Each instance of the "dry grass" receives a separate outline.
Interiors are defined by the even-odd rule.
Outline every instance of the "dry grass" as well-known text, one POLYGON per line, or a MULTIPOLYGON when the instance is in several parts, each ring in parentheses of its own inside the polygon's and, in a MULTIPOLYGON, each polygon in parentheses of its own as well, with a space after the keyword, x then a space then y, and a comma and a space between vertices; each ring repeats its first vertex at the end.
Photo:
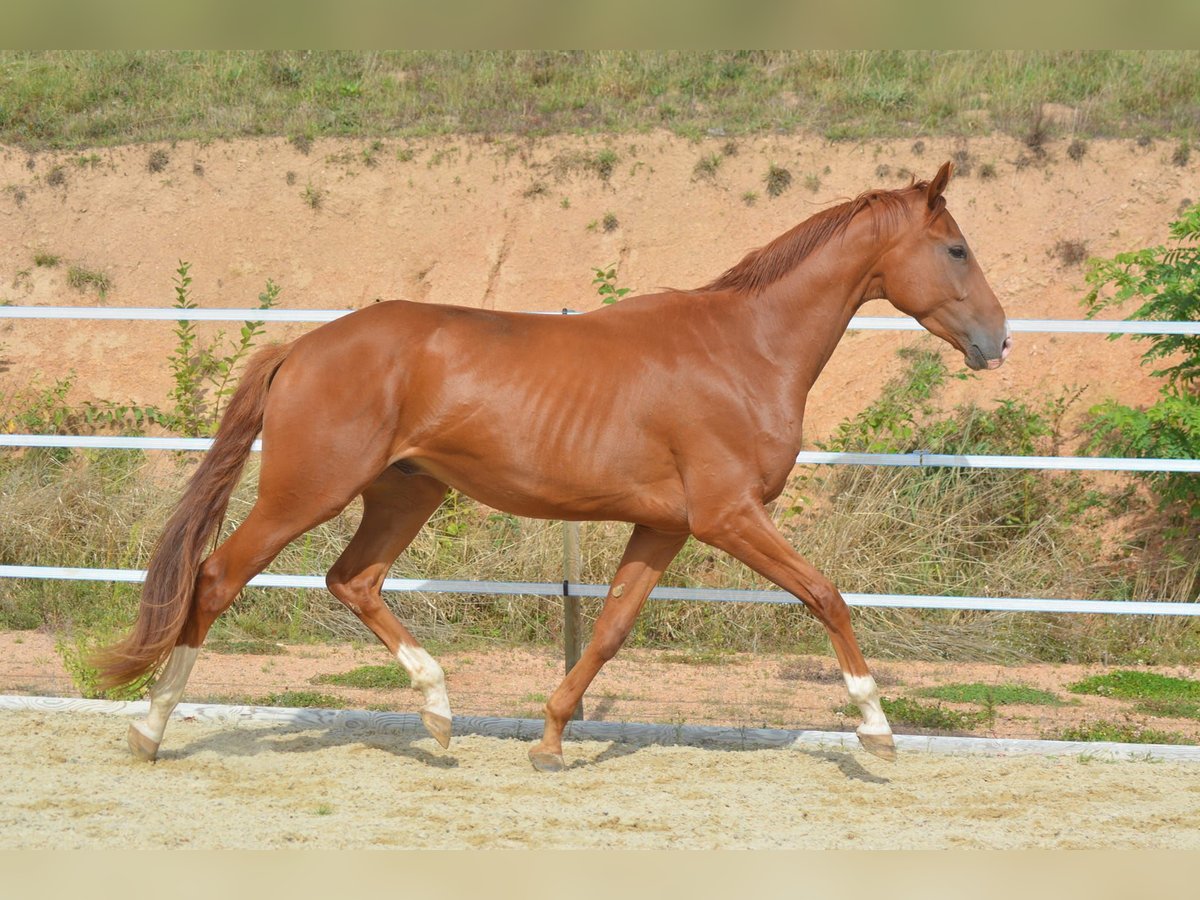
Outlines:
MULTIPOLYGON (((1196 591, 1196 571, 1142 572, 1132 581, 1115 576, 1102 562, 1086 528, 1073 528, 1049 514, 1026 524, 1004 524, 996 514, 1024 489, 1021 473, 940 474, 847 467, 823 481, 802 477, 793 488, 809 495, 803 508, 779 504, 775 518, 797 547, 847 592, 964 595, 1187 599, 1196 591)), ((7 458, 0 467, 0 488, 10 524, 0 536, 0 557, 9 563, 144 568, 155 534, 180 491, 191 461, 111 452, 37 451, 7 458)), ((1187 622, 1166 619, 861 608, 854 619, 865 653, 874 657, 992 660, 1171 660, 1196 650, 1197 630, 1187 622)), ((557 582, 562 578, 562 526, 557 523, 515 519, 453 495, 391 570, 398 577, 512 581, 557 582)), ((740 650, 827 650, 823 629, 798 605, 654 601, 648 604, 631 637, 633 644, 740 650)), ((388 595, 391 606, 423 639, 437 643, 557 641, 561 636, 559 599, 410 593, 388 595)), ((107 632, 126 626, 136 606, 136 586, 0 581, 0 617, 5 627, 85 628, 107 632)), ((224 640, 362 638, 365 630, 353 615, 324 591, 251 589, 221 620, 213 637, 224 640)), ((692 540, 663 579, 665 584, 732 589, 772 587, 731 559, 692 540)), ((358 520, 356 506, 288 546, 269 571, 294 574, 322 574, 342 551, 358 520)), ((616 522, 582 525, 582 581, 604 584, 614 571, 630 527, 616 522)), ((253 471, 231 502, 226 533, 246 514, 253 499, 253 471)), ((586 618, 595 618, 600 601, 584 601, 586 618)))

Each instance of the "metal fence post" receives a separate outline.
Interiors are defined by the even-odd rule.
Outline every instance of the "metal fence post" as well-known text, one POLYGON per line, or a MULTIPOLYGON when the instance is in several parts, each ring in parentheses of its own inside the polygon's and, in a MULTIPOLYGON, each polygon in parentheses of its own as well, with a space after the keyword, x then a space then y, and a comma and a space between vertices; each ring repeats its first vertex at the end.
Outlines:
MULTIPOLYGON (((579 524, 575 522, 563 522, 563 579, 562 588, 564 619, 563 634, 564 644, 565 670, 568 674, 580 658, 582 644, 582 621, 579 597, 571 595, 571 584, 579 582, 582 562, 579 535, 579 524)), ((571 718, 583 720, 583 703, 581 699, 571 718)))

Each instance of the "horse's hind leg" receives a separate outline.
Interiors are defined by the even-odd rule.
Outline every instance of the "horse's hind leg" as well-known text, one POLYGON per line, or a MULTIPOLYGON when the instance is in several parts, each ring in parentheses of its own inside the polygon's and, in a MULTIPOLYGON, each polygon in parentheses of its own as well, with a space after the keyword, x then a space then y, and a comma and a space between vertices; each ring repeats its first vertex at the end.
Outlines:
POLYGON ((382 599, 381 588, 390 566, 409 544, 446 495, 446 485, 426 475, 406 474, 390 467, 363 493, 364 511, 358 530, 327 576, 327 584, 331 592, 364 622, 408 672, 413 686, 422 691, 425 702, 420 714, 425 727, 442 747, 448 747, 451 735, 451 713, 442 669, 392 613, 382 599))
POLYGON ((557 771, 564 767, 562 752, 562 733, 585 691, 604 664, 615 655, 626 639, 645 601, 663 572, 682 547, 688 534, 666 533, 639 526, 635 526, 593 632, 592 638, 580 658, 546 704, 543 740, 529 751, 530 760, 538 771, 557 771))
POLYGON ((201 564, 188 620, 178 641, 150 690, 150 708, 146 719, 130 726, 128 740, 131 751, 141 759, 154 761, 170 715, 180 700, 202 643, 215 619, 229 607, 248 581, 264 569, 289 542, 318 524, 336 515, 344 505, 305 506, 292 503, 266 503, 260 499, 243 522, 224 543, 201 564))

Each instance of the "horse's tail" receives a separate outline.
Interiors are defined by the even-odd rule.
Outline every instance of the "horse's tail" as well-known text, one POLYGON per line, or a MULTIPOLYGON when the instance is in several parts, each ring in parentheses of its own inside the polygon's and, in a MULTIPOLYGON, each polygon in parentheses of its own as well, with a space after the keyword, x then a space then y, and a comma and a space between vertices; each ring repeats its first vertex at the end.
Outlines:
POLYGON ((128 685, 158 668, 179 640, 190 614, 196 581, 205 547, 223 520, 227 506, 261 426, 271 378, 293 348, 291 343, 265 348, 252 357, 222 419, 212 448, 206 453, 159 538, 150 561, 134 631, 123 640, 96 653, 90 661, 99 672, 99 684, 106 689, 128 685))

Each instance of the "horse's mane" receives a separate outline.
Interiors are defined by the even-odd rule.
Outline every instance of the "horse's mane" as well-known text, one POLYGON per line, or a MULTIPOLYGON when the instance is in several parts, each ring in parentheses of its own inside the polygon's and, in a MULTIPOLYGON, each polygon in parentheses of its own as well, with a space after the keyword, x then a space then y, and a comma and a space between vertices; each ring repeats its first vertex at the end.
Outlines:
MULTIPOLYGON (((902 217, 906 217, 909 209, 908 201, 915 191, 926 192, 929 182, 921 181, 896 190, 871 190, 841 204, 818 212, 764 246, 748 253, 742 260, 709 283, 692 291, 697 292, 736 290, 749 293, 759 292, 788 274, 807 257, 843 231, 860 212, 870 209, 875 215, 875 228, 879 229, 881 216, 887 228, 893 228, 902 217)), ((944 202, 940 196, 934 213, 939 211, 944 202)))

